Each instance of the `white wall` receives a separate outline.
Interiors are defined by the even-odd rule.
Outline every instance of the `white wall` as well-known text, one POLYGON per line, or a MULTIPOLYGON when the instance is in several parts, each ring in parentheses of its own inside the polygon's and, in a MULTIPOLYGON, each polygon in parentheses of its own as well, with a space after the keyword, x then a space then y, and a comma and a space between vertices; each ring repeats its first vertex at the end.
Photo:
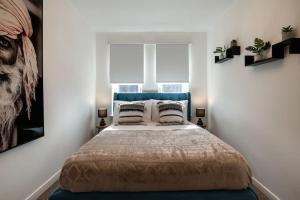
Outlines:
POLYGON ((244 54, 250 54, 243 50, 247 45, 252 44, 255 37, 259 37, 277 44, 281 39, 281 27, 290 24, 297 26, 299 38, 300 22, 300 0, 254 0, 250 1, 242 0, 237 2, 225 16, 216 23, 215 27, 208 35, 208 91, 209 117, 209 126, 211 131, 216 134, 239 150, 249 161, 255 177, 276 195, 283 200, 296 200, 300 198, 300 125, 299 121, 300 109, 299 103, 300 99, 300 55, 286 55, 286 59, 255 67, 244 67, 244 54), (232 39, 237 39, 242 49, 242 55, 233 57, 234 59, 223 64, 214 64, 214 58, 212 53, 215 47, 220 45, 229 44, 232 39))
MULTIPOLYGON (((164 43, 191 43, 190 70, 190 90, 192 94, 193 114, 196 106, 206 107, 206 92, 207 94, 206 76, 207 54, 206 33, 196 32, 166 32, 162 33, 158 32, 136 32, 120 33, 116 32, 112 33, 97 33, 96 58, 97 74, 96 105, 97 107, 104 106, 111 107, 111 86, 109 80, 109 43, 143 43, 147 44, 164 43)), ((146 58, 150 59, 145 61, 145 83, 143 89, 146 90, 157 90, 157 86, 153 80, 155 80, 155 48, 151 45, 146 45, 145 50, 148 55, 153 55, 146 58)))
POLYGON ((60 169, 65 159, 88 139, 93 131, 94 127, 95 74, 94 57, 95 51, 94 44, 95 37, 89 29, 77 14, 69 0, 44 0, 44 89, 45 131, 45 136, 42 138, 16 148, 4 153, 0 155, 0 199, 18 200, 26 198, 56 172, 60 169))

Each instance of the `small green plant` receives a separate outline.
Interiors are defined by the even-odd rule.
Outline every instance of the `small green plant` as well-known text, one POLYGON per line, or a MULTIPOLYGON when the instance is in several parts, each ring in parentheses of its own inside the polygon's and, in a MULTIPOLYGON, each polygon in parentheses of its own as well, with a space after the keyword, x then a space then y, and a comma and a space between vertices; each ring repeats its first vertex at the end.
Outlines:
POLYGON ((212 53, 216 53, 214 54, 218 53, 222 55, 224 55, 225 51, 226 53, 226 49, 225 45, 223 49, 223 47, 216 47, 216 50, 212 53))
POLYGON ((264 42, 263 40, 259 38, 255 38, 254 43, 254 45, 253 46, 249 46, 245 48, 246 50, 256 54, 259 55, 261 55, 263 51, 265 51, 271 47, 271 43, 268 41, 269 42, 264 42))
POLYGON ((291 32, 295 29, 290 25, 286 27, 282 27, 281 31, 282 29, 282 32, 288 33, 286 32, 291 32))

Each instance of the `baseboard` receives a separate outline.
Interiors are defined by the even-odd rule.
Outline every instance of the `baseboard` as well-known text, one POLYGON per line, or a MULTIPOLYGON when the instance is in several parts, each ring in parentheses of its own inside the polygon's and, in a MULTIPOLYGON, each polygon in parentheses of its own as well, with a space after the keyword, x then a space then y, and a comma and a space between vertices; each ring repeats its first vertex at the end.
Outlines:
POLYGON ((264 194, 271 200, 279 200, 281 199, 277 196, 270 190, 260 182, 254 177, 252 177, 252 182, 254 186, 258 189, 264 194))
POLYGON ((61 170, 59 170, 55 173, 47 180, 40 186, 31 194, 24 200, 35 200, 42 194, 53 184, 58 180, 61 170))

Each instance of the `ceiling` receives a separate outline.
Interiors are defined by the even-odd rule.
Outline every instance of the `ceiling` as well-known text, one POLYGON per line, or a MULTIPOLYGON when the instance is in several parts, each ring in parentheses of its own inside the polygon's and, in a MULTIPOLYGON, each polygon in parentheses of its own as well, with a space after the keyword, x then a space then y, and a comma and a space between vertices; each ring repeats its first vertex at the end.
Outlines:
POLYGON ((98 32, 106 31, 107 32, 128 32, 141 31, 145 32, 166 31, 164 32, 173 31, 187 32, 196 31, 207 31, 214 23, 217 19, 223 15, 236 0, 71 0, 75 7, 93 29, 98 32))

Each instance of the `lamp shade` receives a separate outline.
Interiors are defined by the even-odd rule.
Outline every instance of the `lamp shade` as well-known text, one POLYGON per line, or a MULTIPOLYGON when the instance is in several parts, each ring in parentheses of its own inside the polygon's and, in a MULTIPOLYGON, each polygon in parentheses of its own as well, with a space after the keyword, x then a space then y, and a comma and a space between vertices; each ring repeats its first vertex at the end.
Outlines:
POLYGON ((205 109, 203 108, 196 108, 196 117, 205 117, 205 109))
POLYGON ((107 117, 107 108, 99 108, 98 111, 98 116, 99 118, 103 118, 107 117))

